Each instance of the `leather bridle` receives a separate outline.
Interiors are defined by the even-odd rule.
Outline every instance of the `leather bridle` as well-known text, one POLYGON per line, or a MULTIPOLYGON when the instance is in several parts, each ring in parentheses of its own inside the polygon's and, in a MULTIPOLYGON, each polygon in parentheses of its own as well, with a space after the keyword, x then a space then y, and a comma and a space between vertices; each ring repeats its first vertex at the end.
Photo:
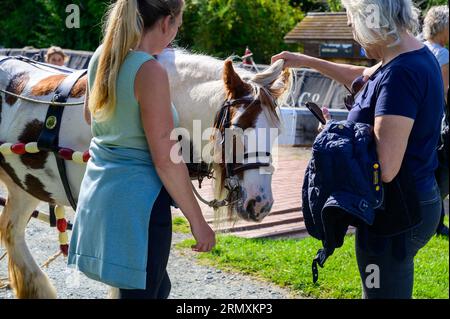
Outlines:
MULTIPOLYGON (((196 196, 205 204, 216 209, 222 207, 231 206, 240 200, 242 196, 241 189, 237 175, 246 171, 251 170, 258 169, 262 167, 271 167, 271 153, 267 151, 265 152, 260 152, 244 153, 244 160, 254 159, 258 160, 261 157, 268 157, 270 158, 269 162, 265 162, 257 161, 253 163, 227 163, 224 164, 225 176, 225 187, 228 191, 227 197, 223 200, 219 201, 217 200, 207 201, 201 197, 199 193, 194 189, 196 196)), ((239 105, 246 107, 244 112, 248 112, 251 107, 257 105, 261 105, 260 101, 252 97, 242 97, 244 98, 233 99, 229 99, 225 101, 219 111, 217 112, 214 124, 214 128, 220 131, 221 139, 220 143, 224 149, 225 147, 225 139, 226 129, 232 128, 231 109, 233 107, 239 105)), ((199 176, 199 183, 206 176, 199 176)))
MULTIPOLYGON (((249 108, 255 105, 259 105, 262 103, 260 101, 255 99, 252 97, 242 97, 244 98, 226 100, 223 104, 216 117, 216 120, 214 126, 216 129, 220 130, 222 138, 222 143, 224 142, 226 129, 228 129, 232 126, 231 123, 231 113, 230 109, 235 106, 242 105, 246 107, 245 112, 248 112, 249 108)), ((241 164, 239 163, 225 163, 225 177, 230 178, 238 174, 248 170, 258 169, 261 167, 267 167, 271 165, 270 163, 256 162, 254 163, 241 164)), ((271 152, 254 152, 252 153, 244 153, 244 161, 252 158, 267 157, 271 157, 271 152)))

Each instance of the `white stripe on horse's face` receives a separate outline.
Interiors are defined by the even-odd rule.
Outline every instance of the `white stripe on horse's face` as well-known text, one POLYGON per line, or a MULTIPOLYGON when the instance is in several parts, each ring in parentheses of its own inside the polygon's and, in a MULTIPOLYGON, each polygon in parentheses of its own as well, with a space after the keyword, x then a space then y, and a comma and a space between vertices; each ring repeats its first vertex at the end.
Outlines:
MULTIPOLYGON (((245 105, 239 105, 232 108, 231 112, 232 116, 231 123, 232 127, 242 130, 237 145, 244 145, 238 150, 247 154, 256 153, 268 153, 273 154, 273 147, 279 134, 279 128, 278 115, 275 100, 287 85, 288 77, 279 66, 274 66, 263 74, 255 77, 255 82, 244 82, 228 62, 226 66, 224 78, 227 94, 231 99, 251 98, 255 101, 245 105), (257 80, 265 84, 258 84, 257 80), (272 97, 272 93, 278 95, 272 97)), ((272 189, 271 185, 272 181, 273 165, 268 168, 247 169, 239 175, 242 198, 235 207, 238 214, 243 218, 249 220, 260 221, 269 214, 273 204, 272 189)), ((251 163, 270 163, 271 156, 251 157, 244 161, 244 164, 251 163)), ((243 154, 236 154, 238 158, 243 158, 243 154)))
POLYGON ((263 153, 270 153, 272 156, 260 156, 247 159, 244 163, 253 163, 257 162, 270 163, 272 166, 248 170, 244 171, 240 182, 243 189, 243 197, 241 203, 237 208, 238 214, 243 218, 248 220, 261 221, 270 213, 274 201, 272 191, 273 155, 275 151, 276 143, 276 139, 278 136, 278 128, 267 116, 266 112, 260 112, 257 117, 254 127, 245 142, 245 152, 250 153, 258 152, 263 153))

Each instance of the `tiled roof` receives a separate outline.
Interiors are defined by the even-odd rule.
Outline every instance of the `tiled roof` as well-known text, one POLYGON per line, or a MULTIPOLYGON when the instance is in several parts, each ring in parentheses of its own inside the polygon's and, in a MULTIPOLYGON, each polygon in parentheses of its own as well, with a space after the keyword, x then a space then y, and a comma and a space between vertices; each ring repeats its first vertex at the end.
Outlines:
POLYGON ((352 28, 347 25, 347 16, 345 12, 339 13, 310 13, 290 32, 285 37, 285 42, 290 43, 295 43, 307 40, 353 40, 352 28))

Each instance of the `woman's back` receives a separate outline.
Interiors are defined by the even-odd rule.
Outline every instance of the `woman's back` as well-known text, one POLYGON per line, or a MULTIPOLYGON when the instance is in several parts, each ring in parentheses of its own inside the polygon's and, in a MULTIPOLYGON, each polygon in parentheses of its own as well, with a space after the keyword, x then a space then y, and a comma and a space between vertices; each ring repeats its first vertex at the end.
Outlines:
MULTIPOLYGON (((100 145, 112 148, 129 148, 143 150, 149 149, 144 130, 142 124, 140 108, 134 92, 134 86, 136 75, 142 65, 146 62, 155 58, 144 51, 130 51, 126 57, 120 69, 117 79, 116 94, 117 98, 114 112, 110 118, 104 121, 100 122, 93 119, 92 124, 92 131, 95 142, 100 145)), ((98 60, 101 53, 101 47, 99 47, 94 54, 90 63, 88 73, 90 91, 94 82, 98 64, 98 60)))

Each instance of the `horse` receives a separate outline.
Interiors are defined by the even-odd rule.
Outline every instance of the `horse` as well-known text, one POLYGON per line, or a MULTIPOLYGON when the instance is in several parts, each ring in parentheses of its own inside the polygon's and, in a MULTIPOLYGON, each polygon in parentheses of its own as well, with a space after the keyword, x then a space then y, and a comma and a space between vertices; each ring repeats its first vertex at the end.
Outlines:
MULTIPOLYGON (((29 145, 37 141, 44 127, 49 103, 57 88, 68 75, 64 72, 42 64, 27 63, 19 59, 11 59, 0 62, 0 102, 0 141, 10 143, 0 146, 0 179, 6 187, 9 195, 0 217, 0 242, 6 247, 8 255, 8 268, 10 284, 18 298, 56 298, 56 291, 46 274, 41 270, 28 249, 24 233, 32 212, 41 201, 60 206, 71 206, 57 167, 56 156, 50 152, 36 150, 17 154, 10 151, 11 145, 18 142, 29 145)), ((222 133, 227 129, 240 128, 257 132, 261 128, 269 129, 280 127, 276 100, 288 89, 290 81, 289 72, 283 69, 283 63, 276 63, 264 72, 256 75, 243 69, 235 68, 230 60, 225 61, 204 55, 190 53, 180 49, 167 49, 157 58, 168 72, 172 99, 178 113, 182 131, 178 137, 181 145, 188 145, 193 154, 202 154, 202 149, 208 145, 213 145, 211 154, 224 149, 220 136, 193 143, 194 120, 198 120, 204 128, 215 126, 222 133)), ((270 173, 260 174, 259 170, 271 165, 258 162, 261 156, 269 161, 271 154, 271 142, 255 153, 246 153, 246 160, 253 158, 257 163, 228 164, 219 161, 208 165, 208 175, 212 172, 215 183, 214 189, 215 203, 225 203, 231 211, 245 219, 260 221, 270 212, 273 202, 270 173), (231 191, 237 191, 233 200, 228 198, 231 191), (235 184, 230 190, 229 180, 234 180, 235 184)), ((59 146, 78 151, 88 150, 92 136, 90 127, 84 119, 82 105, 87 91, 87 77, 83 76, 73 85, 67 102, 74 105, 65 107, 59 133, 59 146)), ((72 161, 65 161, 68 183, 75 199, 78 195, 86 166, 72 161)))

